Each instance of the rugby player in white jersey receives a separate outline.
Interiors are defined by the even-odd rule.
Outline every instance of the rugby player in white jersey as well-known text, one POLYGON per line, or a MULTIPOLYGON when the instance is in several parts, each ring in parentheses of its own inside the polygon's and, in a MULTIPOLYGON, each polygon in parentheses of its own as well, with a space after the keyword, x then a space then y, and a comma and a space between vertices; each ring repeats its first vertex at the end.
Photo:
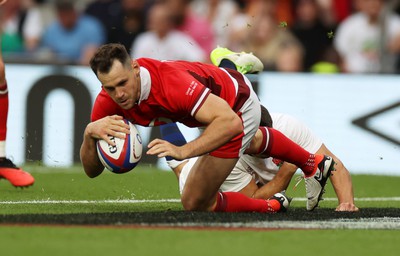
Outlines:
MULTIPOLYGON (((292 164, 273 158, 263 158, 256 156, 244 155, 240 159, 231 173, 219 189, 224 192, 240 192, 250 197, 262 199, 268 199, 276 193, 286 190, 293 176, 296 172, 298 167, 292 164)), ((338 199, 338 204, 335 211, 359 211, 355 204, 351 177, 349 172, 342 162, 325 146, 321 139, 317 136, 303 123, 297 119, 287 114, 272 113, 271 115, 274 128, 282 133, 308 151, 315 154, 324 154, 332 156, 336 163, 335 168, 336 169, 330 177, 330 179, 338 199)), ((167 162, 178 178, 180 192, 182 192, 185 186, 186 179, 197 158, 190 158, 192 159, 182 161, 170 160, 167 162)), ((162 137, 169 137, 172 143, 177 136, 172 136, 167 135, 162 137)), ((315 209, 307 201, 307 210, 315 209)), ((183 136, 176 125, 175 133, 179 132, 181 136, 183 136)), ((169 124, 169 134, 173 124, 169 124)), ((163 135, 163 127, 161 129, 163 135)))

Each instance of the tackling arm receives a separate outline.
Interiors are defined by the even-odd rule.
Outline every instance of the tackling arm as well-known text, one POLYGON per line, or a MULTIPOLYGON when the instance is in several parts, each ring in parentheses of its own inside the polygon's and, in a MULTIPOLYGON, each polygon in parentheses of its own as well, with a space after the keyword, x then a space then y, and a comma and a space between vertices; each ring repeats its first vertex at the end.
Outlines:
POLYGON ((354 196, 352 182, 350 174, 346 167, 343 164, 323 143, 320 149, 316 152, 318 153, 332 156, 336 164, 335 166, 335 170, 330 178, 331 181, 339 202, 339 204, 336 209, 336 211, 358 211, 359 209, 355 206, 354 201, 354 196))
POLYGON ((298 167, 292 164, 285 162, 284 162, 275 176, 272 180, 265 185, 264 185, 257 190, 252 197, 259 199, 267 199, 271 197, 276 193, 283 192, 281 191, 286 190, 293 176, 298 168, 298 167))

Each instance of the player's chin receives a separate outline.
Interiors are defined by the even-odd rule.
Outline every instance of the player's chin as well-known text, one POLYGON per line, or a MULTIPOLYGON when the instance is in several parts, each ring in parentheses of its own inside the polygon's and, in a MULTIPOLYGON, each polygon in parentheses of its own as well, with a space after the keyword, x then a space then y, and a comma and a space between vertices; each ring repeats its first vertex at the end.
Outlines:
POLYGON ((118 104, 121 108, 127 110, 132 108, 134 104, 133 104, 131 100, 125 100, 127 101, 119 102, 118 104))

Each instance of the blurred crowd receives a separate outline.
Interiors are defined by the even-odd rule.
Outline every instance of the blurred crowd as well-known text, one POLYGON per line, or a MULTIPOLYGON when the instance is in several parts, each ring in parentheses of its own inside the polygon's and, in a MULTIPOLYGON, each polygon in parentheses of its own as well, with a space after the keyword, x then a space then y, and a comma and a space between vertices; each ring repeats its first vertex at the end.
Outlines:
POLYGON ((147 57, 162 59, 178 59, 209 62, 209 55, 212 49, 218 46, 226 47, 234 51, 252 52, 262 60, 266 71, 294 72, 341 73, 400 73, 400 0, 79 0, 7 0, 0 8, 1 47, 6 61, 19 62, 52 63, 61 63, 87 65, 92 55, 99 45, 110 42, 123 44, 134 58, 147 57))

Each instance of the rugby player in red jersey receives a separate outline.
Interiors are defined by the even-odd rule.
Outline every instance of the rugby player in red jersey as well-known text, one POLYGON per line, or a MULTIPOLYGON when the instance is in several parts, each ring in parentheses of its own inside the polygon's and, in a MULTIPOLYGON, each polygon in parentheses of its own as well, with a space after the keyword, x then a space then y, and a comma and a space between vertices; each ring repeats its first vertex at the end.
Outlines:
MULTIPOLYGON (((15 165, 11 160, 6 157, 6 146, 7 124, 9 105, 8 88, 6 80, 5 69, 5 65, 2 56, 2 52, 0 48, 0 179, 5 179, 9 181, 13 186, 18 187, 26 187, 31 185, 34 183, 34 179, 30 173, 24 171, 20 168, 15 165)), ((0 45, 1 47, 1 36, 0 38, 0 45)))
POLYGON ((305 175, 307 193, 319 199, 326 181, 334 167, 334 161, 328 156, 311 154, 274 129, 266 127, 260 127, 261 111, 260 103, 248 79, 237 71, 197 62, 175 61, 161 61, 145 58, 131 59, 125 48, 119 44, 106 44, 99 48, 91 60, 90 65, 102 85, 102 89, 97 97, 92 111, 91 122, 86 127, 80 153, 84 170, 89 177, 97 177, 104 169, 97 155, 96 141, 101 138, 112 144, 107 135, 124 138, 123 133, 129 133, 128 126, 118 120, 125 118, 136 124, 144 126, 155 126, 173 122, 179 122, 189 127, 199 127, 202 131, 201 135, 194 140, 181 146, 176 146, 164 140, 156 139, 149 143, 147 154, 163 157, 168 156, 180 160, 199 156, 187 178, 185 187, 181 199, 184 209, 192 211, 259 212, 276 212, 284 210, 288 203, 287 198, 283 195, 266 200, 262 199, 253 199, 236 192, 218 192, 219 188, 234 167, 239 157, 245 153, 269 155, 292 163, 300 167, 305 175), (251 142, 259 127, 262 132, 263 139, 255 144, 251 142))

